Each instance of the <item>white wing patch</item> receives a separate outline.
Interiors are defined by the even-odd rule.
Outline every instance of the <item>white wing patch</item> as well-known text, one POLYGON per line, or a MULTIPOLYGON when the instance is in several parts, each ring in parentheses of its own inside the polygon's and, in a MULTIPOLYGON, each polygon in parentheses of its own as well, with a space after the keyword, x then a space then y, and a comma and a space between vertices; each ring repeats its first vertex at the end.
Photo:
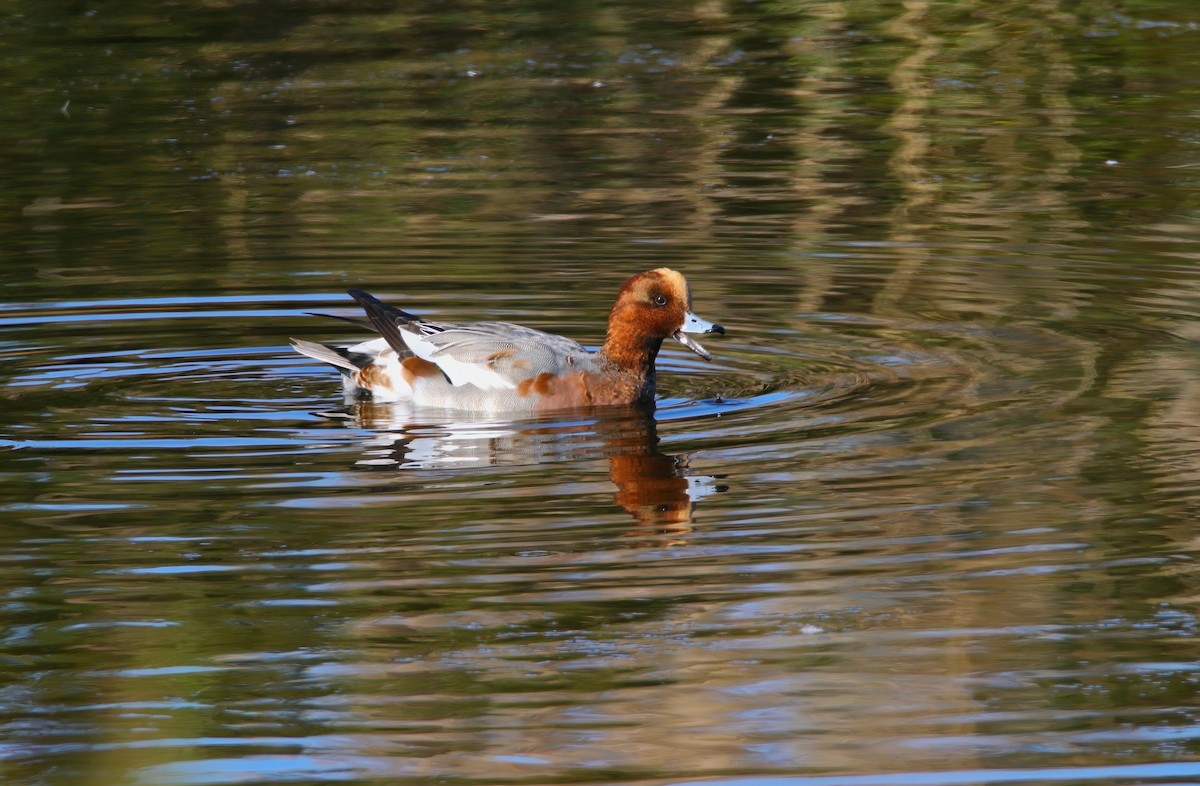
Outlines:
POLYGON ((407 330, 402 330, 401 334, 406 344, 415 355, 438 366, 454 386, 473 385, 482 390, 512 389, 516 387, 515 383, 503 377, 485 364, 456 360, 443 352, 439 353, 439 349, 422 336, 407 330))

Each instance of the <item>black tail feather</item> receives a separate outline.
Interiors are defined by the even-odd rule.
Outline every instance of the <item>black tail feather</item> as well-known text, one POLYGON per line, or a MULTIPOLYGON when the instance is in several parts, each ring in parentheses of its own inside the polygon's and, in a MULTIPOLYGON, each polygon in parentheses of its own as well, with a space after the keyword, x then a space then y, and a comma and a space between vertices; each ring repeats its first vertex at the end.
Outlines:
POLYGON ((420 320, 416 316, 384 303, 368 293, 354 288, 347 292, 363 307, 371 324, 385 339, 392 349, 402 354, 409 354, 408 347, 401 334, 399 326, 409 324, 420 320))
POLYGON ((319 312, 306 312, 308 315, 313 316, 335 319, 348 322, 369 331, 376 332, 373 325, 367 320, 357 316, 349 316, 319 312))

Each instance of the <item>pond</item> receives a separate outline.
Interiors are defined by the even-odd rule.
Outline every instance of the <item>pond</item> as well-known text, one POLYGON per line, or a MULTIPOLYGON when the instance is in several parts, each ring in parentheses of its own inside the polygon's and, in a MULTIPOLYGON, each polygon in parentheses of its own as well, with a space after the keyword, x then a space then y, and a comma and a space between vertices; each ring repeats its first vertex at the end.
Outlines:
POLYGON ((1200 11, 1190 2, 926 2, 398 3, 373 0, 73 3, 15 0, 0 17, 3 276, 0 285, 0 781, 17 784, 568 784, 784 786, 1017 783, 1162 784, 1200 780, 1197 524, 1200 490, 1200 11), (344 400, 336 371, 290 350, 290 337, 349 346, 370 334, 326 315, 358 317, 350 287, 434 320, 509 320, 599 346, 615 294, 629 275, 663 265, 687 275, 697 313, 728 330, 704 339, 710 363, 669 341, 660 356, 655 411, 617 407, 508 418, 344 400))

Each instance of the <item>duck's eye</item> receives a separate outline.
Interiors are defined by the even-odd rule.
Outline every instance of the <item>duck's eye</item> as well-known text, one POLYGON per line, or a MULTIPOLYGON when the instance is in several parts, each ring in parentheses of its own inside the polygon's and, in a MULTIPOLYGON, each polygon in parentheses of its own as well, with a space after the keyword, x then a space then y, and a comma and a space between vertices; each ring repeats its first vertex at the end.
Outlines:
POLYGON ((665 306, 667 304, 668 300, 665 295, 660 294, 653 297, 653 302, 656 306, 661 307, 665 306))

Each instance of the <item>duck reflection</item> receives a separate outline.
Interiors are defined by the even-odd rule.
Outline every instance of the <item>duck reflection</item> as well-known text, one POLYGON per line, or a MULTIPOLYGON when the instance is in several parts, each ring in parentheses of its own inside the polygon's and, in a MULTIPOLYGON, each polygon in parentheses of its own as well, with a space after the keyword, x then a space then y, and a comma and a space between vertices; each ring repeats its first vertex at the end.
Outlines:
POLYGON ((653 412, 638 408, 614 408, 575 417, 522 422, 450 419, 432 422, 424 411, 419 422, 412 418, 411 409, 404 405, 362 403, 345 412, 323 414, 328 417, 350 420, 377 433, 365 442, 365 456, 357 464, 366 467, 423 469, 447 469, 502 465, 524 465, 606 458, 611 482, 615 485, 614 501, 641 525, 665 534, 690 532, 695 503, 708 495, 725 490, 714 477, 690 473, 688 456, 661 453, 653 412))

